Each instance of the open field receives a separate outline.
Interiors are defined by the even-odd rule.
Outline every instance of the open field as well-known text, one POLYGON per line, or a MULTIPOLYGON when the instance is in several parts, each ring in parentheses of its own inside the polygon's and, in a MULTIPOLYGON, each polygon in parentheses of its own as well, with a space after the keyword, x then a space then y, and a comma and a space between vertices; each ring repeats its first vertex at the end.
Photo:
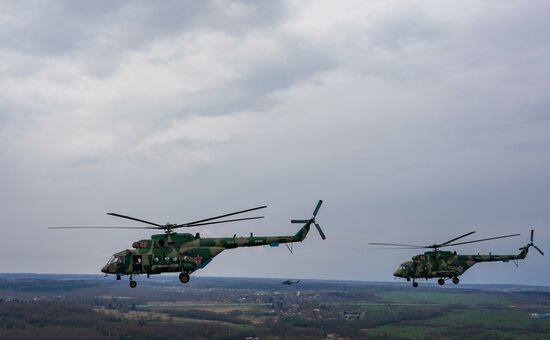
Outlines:
POLYGON ((158 339, 186 338, 207 339, 240 339, 248 337, 266 339, 372 338, 409 339, 452 338, 505 338, 538 339, 550 337, 550 320, 541 316, 550 311, 550 289, 545 287, 489 286, 440 287, 427 284, 416 290, 405 284, 385 283, 317 281, 305 280, 294 286, 280 285, 281 280, 195 277, 189 285, 182 286, 175 277, 168 276, 152 280, 142 280, 137 289, 129 289, 125 283, 94 276, 53 276, 0 274, 0 338, 22 339, 39 337, 44 339, 71 338, 102 339, 158 339))
POLYGON ((477 338, 481 339, 494 338, 532 338, 537 339, 548 337, 550 328, 550 320, 530 319, 528 310, 520 309, 504 309, 496 311, 489 309, 467 309, 459 311, 455 311, 421 321, 404 321, 385 325, 369 330, 368 334, 374 336, 390 335, 398 337, 411 338, 423 338, 432 337, 437 338, 448 337, 477 338))
POLYGON ((492 304, 503 305, 501 304, 513 303, 500 295, 482 294, 478 292, 471 293, 467 292, 451 293, 444 290, 434 294, 434 292, 424 292, 420 291, 413 294, 409 291, 390 291, 379 294, 382 299, 390 303, 411 304, 434 304, 438 305, 461 304, 467 305, 492 304))

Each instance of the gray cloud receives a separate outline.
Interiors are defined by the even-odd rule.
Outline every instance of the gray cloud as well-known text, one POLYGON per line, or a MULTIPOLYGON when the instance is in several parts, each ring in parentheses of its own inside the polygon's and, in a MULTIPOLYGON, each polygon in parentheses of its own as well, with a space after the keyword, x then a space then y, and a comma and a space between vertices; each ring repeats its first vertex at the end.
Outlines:
POLYGON ((59 1, 49 4, 33 1, 21 3, 4 3, 2 9, 4 14, 2 20, 3 29, 0 35, 0 43, 3 47, 40 56, 67 54, 82 49, 86 50, 100 43, 97 39, 113 37, 113 45, 108 46, 116 51, 120 49, 138 48, 149 41, 168 35, 195 29, 223 30, 232 34, 241 34, 247 31, 275 24, 284 13, 284 7, 279 3, 267 3, 261 4, 251 1, 238 1, 229 3, 221 1, 165 1, 161 7, 147 1, 125 2, 97 1, 89 3, 76 3, 72 1, 59 1))
POLYGON ((78 4, 69 1, 59 2, 48 4, 32 1, 23 3, 3 3, 2 8, 3 15, 2 20, 3 29, 0 38, 0 44, 5 48, 38 56, 58 55, 72 52, 79 47, 88 43, 93 36, 93 29, 95 24, 101 25, 103 19, 113 11, 116 11, 118 6, 114 3, 102 2, 87 3, 78 4))

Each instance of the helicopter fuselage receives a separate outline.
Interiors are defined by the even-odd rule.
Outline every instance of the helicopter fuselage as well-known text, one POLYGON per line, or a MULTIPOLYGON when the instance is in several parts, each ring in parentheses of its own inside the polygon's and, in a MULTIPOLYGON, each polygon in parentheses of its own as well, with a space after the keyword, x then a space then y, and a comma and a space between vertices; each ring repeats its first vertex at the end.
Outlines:
POLYGON ((263 246, 267 245, 274 246, 284 243, 300 242, 304 240, 309 230, 311 222, 307 222, 294 236, 278 236, 254 237, 251 233, 250 237, 208 238, 201 238, 199 234, 179 233, 157 234, 148 239, 139 240, 132 244, 133 249, 128 249, 115 253, 107 264, 100 270, 106 274, 124 275, 145 274, 159 274, 169 272, 181 272, 189 274, 206 266, 216 256, 226 249, 241 247, 263 246))
MULTIPOLYGON (((528 251, 528 247, 522 247, 518 255, 494 255, 490 253, 487 255, 460 255, 455 252, 435 250, 426 252, 412 257, 412 261, 408 261, 401 264, 398 270, 393 273, 394 277, 404 278, 408 280, 420 278, 428 279, 431 278, 456 278, 461 275, 467 270, 477 263, 484 262, 494 262, 498 261, 507 262, 511 260, 520 260, 525 258, 528 251)), ((458 280, 452 281, 458 283, 458 280)))

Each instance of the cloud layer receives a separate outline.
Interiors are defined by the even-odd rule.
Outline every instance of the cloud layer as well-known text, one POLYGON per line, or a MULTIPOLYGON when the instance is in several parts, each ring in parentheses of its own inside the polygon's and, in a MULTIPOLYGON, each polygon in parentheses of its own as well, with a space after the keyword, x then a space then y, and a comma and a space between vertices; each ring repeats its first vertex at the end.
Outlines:
MULTIPOLYGON (((45 4, 38 2, 0 4, 0 212, 3 217, 2 239, 10 241, 0 251, 7 260, 0 271, 95 273, 112 253, 149 234, 138 232, 57 232, 45 230, 52 225, 116 225, 122 223, 104 215, 109 210, 161 222, 180 222, 264 203, 270 204, 267 220, 200 230, 204 235, 285 234, 296 232, 288 219, 308 217, 319 197, 326 202, 319 216, 328 238, 324 243, 314 234, 291 256, 282 249, 247 249, 224 253, 203 271, 203 275, 298 277, 389 280, 395 267, 415 253, 368 250, 367 242, 431 243, 443 241, 475 229, 481 238, 522 231, 521 238, 464 247, 463 252, 513 253, 526 242, 531 225, 536 228, 536 241, 543 250, 549 244, 550 154, 548 77, 550 64, 546 2, 425 2, 349 1, 342 3, 317 1, 260 3, 248 1, 74 3, 68 0, 45 4)), ((518 269, 507 264, 481 265, 468 272, 466 281, 547 284, 550 274, 542 273, 549 263, 534 254, 518 269)))

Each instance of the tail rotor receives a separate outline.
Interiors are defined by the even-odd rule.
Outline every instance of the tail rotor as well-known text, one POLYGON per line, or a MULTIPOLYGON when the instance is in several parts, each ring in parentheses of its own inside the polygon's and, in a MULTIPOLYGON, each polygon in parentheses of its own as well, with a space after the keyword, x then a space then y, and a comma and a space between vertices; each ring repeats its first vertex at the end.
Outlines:
POLYGON ((308 223, 310 224, 314 224, 322 239, 325 241, 326 237, 320 226, 316 221, 315 219, 317 214, 318 213, 323 202, 322 200, 319 200, 313 212, 313 216, 311 219, 307 220, 291 220, 291 223, 295 223, 304 224, 308 223))
POLYGON ((319 201, 315 208, 313 213, 313 217, 315 218, 318 212, 319 211, 321 206, 323 202, 324 201, 320 200, 319 201))
POLYGON ((530 238, 530 243, 526 246, 528 247, 532 247, 536 249, 540 254, 544 256, 544 252, 539 248, 535 245, 534 244, 533 240, 534 236, 534 231, 532 228, 530 238))

